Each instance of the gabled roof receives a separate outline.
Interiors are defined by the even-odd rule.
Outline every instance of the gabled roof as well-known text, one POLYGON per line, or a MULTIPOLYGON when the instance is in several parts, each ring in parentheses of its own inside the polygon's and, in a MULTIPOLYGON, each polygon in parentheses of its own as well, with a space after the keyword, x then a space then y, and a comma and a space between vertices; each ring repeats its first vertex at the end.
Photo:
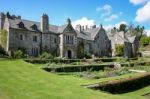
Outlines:
MULTIPOLYGON (((31 21, 17 18, 13 19, 8 19, 9 21, 10 27, 16 29, 20 29, 18 26, 18 25, 21 21, 24 25, 25 27, 25 29, 32 31, 36 31, 34 30, 33 30, 32 26, 37 26, 37 28, 40 32, 41 28, 40 27, 40 22, 31 21)), ((100 27, 96 28, 95 28, 83 30, 80 32, 76 30, 74 32, 78 33, 77 34, 77 37, 82 38, 88 40, 94 40, 99 31, 103 31, 104 29, 100 27)), ((63 33, 67 28, 67 27, 71 26, 72 29, 74 30, 72 26, 71 24, 66 24, 61 26, 51 25, 50 23, 49 28, 49 33, 57 33, 55 34, 63 33)))
POLYGON ((67 28, 68 24, 66 24, 64 25, 59 27, 57 32, 59 33, 63 33, 66 28, 67 28))

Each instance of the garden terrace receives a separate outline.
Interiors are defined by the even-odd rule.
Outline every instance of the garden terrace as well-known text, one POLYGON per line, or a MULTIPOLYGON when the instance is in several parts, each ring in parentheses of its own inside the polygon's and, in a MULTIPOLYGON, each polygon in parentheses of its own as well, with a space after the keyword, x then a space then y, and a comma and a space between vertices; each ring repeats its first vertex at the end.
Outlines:
MULTIPOLYGON (((99 64, 97 63, 93 64, 95 63, 87 64, 88 65, 80 64, 78 62, 77 66, 75 63, 74 65, 68 64, 70 65, 66 64, 49 64, 42 68, 45 70, 51 72, 51 71, 56 72, 81 72, 90 70, 91 71, 95 71, 104 70, 106 68, 114 68, 114 63, 112 62, 108 63, 99 63, 99 64)), ((150 62, 128 62, 124 63, 119 64, 123 67, 130 66, 128 67, 139 66, 145 66, 145 65, 149 66, 150 64, 150 62)))
POLYGON ((137 90, 150 85, 150 73, 144 73, 140 75, 139 76, 126 78, 122 79, 109 81, 105 82, 98 83, 96 84, 86 85, 82 85, 86 88, 88 88, 96 90, 100 90, 109 92, 113 94, 120 94, 129 92, 137 90))

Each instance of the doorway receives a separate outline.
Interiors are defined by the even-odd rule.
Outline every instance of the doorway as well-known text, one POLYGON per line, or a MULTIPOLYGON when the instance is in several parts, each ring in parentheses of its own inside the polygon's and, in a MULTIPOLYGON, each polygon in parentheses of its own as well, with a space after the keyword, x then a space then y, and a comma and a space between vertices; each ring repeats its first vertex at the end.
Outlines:
POLYGON ((71 50, 68 50, 68 58, 71 59, 72 58, 72 54, 71 50))

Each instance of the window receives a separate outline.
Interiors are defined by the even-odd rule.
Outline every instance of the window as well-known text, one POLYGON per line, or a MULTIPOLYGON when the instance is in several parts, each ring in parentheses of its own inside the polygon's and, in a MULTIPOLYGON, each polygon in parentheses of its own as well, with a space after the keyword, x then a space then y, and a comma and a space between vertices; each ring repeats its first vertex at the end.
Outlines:
POLYGON ((20 41, 21 40, 23 40, 23 35, 21 33, 19 36, 20 41))
POLYGON ((36 42, 37 42, 37 36, 33 36, 33 41, 36 42))
POLYGON ((37 28, 37 24, 36 26, 35 24, 31 26, 32 30, 36 30, 34 31, 39 30, 37 28))
POLYGON ((32 55, 34 56, 38 56, 39 52, 38 48, 32 48, 32 55))
POLYGON ((54 39, 54 43, 57 43, 57 39, 55 37, 54 39))
POLYGON ((69 35, 67 35, 66 38, 66 44, 73 44, 74 40, 74 37, 69 35))
POLYGON ((19 28, 25 29, 24 23, 22 22, 21 21, 18 25, 19 28))

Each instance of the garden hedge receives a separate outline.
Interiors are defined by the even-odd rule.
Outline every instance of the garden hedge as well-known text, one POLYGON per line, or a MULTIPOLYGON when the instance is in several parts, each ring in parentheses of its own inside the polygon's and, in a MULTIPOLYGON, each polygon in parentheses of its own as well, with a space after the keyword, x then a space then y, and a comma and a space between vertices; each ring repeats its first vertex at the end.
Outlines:
POLYGON ((137 90, 150 85, 150 73, 144 73, 146 74, 141 74, 141 75, 136 77, 132 77, 116 80, 112 81, 104 82, 97 84, 93 85, 95 84, 91 85, 83 85, 87 88, 88 88, 96 90, 100 90, 109 92, 113 94, 118 94, 125 93, 137 90))
POLYGON ((57 67, 44 67, 43 69, 49 72, 53 71, 54 72, 77 72, 90 71, 96 71, 103 70, 107 67, 112 68, 115 66, 112 64, 109 64, 105 65, 85 65, 71 66, 65 66, 61 67, 63 66, 57 67))
MULTIPOLYGON (((66 63, 79 62, 85 62, 89 60, 93 60, 92 59, 25 59, 25 61, 30 63, 39 64, 52 63, 66 63)), ((94 61, 108 62, 112 62, 116 60, 116 58, 98 58, 100 59, 95 59, 94 61)))

